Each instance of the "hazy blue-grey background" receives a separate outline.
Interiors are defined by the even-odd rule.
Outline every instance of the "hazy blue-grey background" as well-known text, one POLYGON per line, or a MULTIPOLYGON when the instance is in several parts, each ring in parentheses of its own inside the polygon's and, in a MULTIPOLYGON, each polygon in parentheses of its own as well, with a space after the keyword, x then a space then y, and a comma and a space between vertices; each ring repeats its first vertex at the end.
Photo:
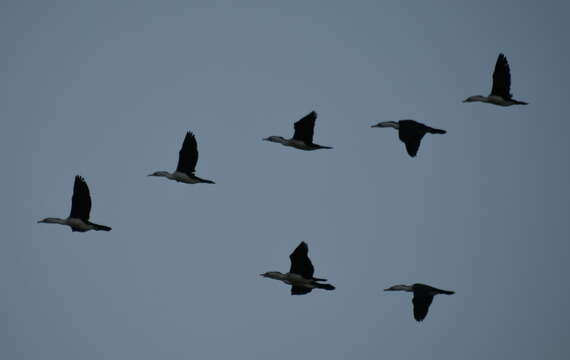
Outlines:
POLYGON ((0 4, 1 193, 0 292, 0 358, 5 359, 445 359, 567 359, 570 355, 569 326, 570 184, 568 97, 570 93, 568 2, 455 2, 212 1, 17 1, 0 4), (308 241, 317 276, 328 277, 338 290, 293 298, 284 284, 258 277, 262 271, 289 269, 289 253, 302 240, 308 241), (67 227, 34 223, 45 216, 67 217, 75 174, 85 176, 93 197, 92 221, 113 226, 113 232, 72 233, 67 227), (155 170, 174 170, 184 133, 190 129, 197 134, 200 152, 197 175, 217 181, 216 185, 186 185, 145 176, 155 170), (531 105, 505 108, 482 104, 461 104, 466 96, 490 92, 492 70, 499 52, 505 52, 511 64, 514 97, 531 105), (292 135, 292 123, 313 109, 319 112, 314 142, 335 147, 330 151, 304 152, 261 141, 268 135, 292 135), (411 118, 449 131, 446 135, 426 135, 417 158, 409 158, 393 129, 370 129, 373 122, 411 118), (454 296, 437 296, 424 323, 413 321, 410 294, 382 292, 390 284, 422 282, 458 292, 454 296))

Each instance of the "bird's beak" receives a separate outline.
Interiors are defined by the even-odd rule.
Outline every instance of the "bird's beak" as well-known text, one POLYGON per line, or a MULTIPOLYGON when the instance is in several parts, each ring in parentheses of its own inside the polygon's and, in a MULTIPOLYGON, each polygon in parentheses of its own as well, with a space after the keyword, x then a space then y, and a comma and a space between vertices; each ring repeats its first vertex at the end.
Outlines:
POLYGON ((149 174, 146 176, 153 176, 153 174, 149 174))
POLYGON ((262 138, 262 140, 267 141, 270 139, 268 138, 262 138))
POLYGON ((372 125, 371 128, 373 128, 380 127, 380 126, 376 124, 377 125, 372 125))
POLYGON ((462 101, 462 103, 466 103, 467 101, 467 99, 466 99, 462 101))
POLYGON ((38 220, 40 221, 37 221, 37 223, 42 223, 42 220, 38 220))
POLYGON ((265 274, 260 274, 261 277, 265 277, 265 274))
POLYGON ((385 291, 391 291, 391 288, 387 288, 385 289, 383 290, 385 291))

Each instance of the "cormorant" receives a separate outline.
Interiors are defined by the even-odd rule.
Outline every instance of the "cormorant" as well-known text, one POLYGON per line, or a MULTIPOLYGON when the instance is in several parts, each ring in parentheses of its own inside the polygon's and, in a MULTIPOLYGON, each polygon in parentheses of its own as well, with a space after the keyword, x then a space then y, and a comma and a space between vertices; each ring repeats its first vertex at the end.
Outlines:
POLYGON ((391 121, 381 122, 370 127, 391 127, 398 130, 399 138, 403 143, 404 141, 408 153, 411 157, 415 157, 418 151, 422 139, 426 133, 437 134, 445 134, 446 131, 429 127, 422 123, 417 122, 413 120, 401 120, 397 122, 391 121))
POLYGON ((84 179, 80 176, 75 176, 74 187, 72 199, 72 203, 70 215, 66 219, 54 218, 48 218, 38 221, 38 223, 45 223, 66 225, 70 227, 73 232, 85 232, 90 230, 103 231, 110 231, 111 227, 96 224, 89 221, 91 206, 91 199, 88 186, 84 179))
POLYGON ((267 272, 260 275, 263 277, 270 278, 282 281, 288 285, 292 285, 291 290, 291 295, 303 295, 312 291, 312 289, 317 288, 328 290, 333 290, 336 288, 332 285, 319 283, 322 282, 327 281, 327 279, 317 278, 313 277, 314 272, 314 268, 311 261, 308 256, 308 247, 305 242, 301 242, 295 250, 290 255, 291 266, 289 272, 285 274, 275 271, 267 272))
POLYGON ((317 113, 313 111, 294 123, 294 136, 290 139, 286 139, 280 136, 270 136, 262 140, 279 143, 285 146, 293 147, 299 149, 308 151, 320 149, 332 149, 332 147, 318 145, 313 143, 313 138, 315 122, 317 117, 317 113))
POLYGON ((512 98, 512 94, 510 92, 511 80, 509 64, 504 54, 500 53, 497 60, 493 74, 493 81, 491 93, 489 96, 484 96, 480 95, 470 96, 462 102, 483 102, 501 106, 522 105, 526 105, 529 103, 516 100, 512 98))
POLYGON ((149 176, 156 176, 163 177, 180 182, 190 184, 202 183, 215 184, 213 181, 200 178, 195 175, 195 169, 198 159, 198 151, 196 138, 192 132, 187 132, 182 147, 179 152, 179 158, 177 167, 175 172, 171 173, 164 171, 158 171, 148 175, 149 176))
POLYGON ((443 294, 450 295, 456 293, 453 291, 442 290, 423 284, 417 283, 410 286, 408 285, 396 285, 386 289, 383 291, 402 291, 413 292, 413 296, 412 300, 414 317, 418 322, 424 320, 427 315, 430 306, 433 300, 433 297, 438 294, 443 294))

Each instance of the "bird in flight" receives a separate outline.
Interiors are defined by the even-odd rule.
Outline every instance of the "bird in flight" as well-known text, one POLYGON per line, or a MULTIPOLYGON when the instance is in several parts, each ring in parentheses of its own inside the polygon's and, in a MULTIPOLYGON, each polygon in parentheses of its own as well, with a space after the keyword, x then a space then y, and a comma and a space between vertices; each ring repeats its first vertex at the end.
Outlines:
POLYGON ((291 295, 303 295, 312 291, 312 289, 317 288, 328 290, 333 290, 336 288, 332 285, 321 282, 327 282, 327 279, 317 278, 314 277, 314 268, 312 263, 308 256, 308 247, 305 242, 301 242, 295 250, 290 255, 291 266, 289 272, 284 274, 277 271, 272 271, 261 274, 262 278, 263 277, 279 280, 291 286, 291 295))
POLYGON ((88 186, 83 177, 79 176, 75 176, 74 187, 72 198, 72 203, 70 215, 66 219, 54 218, 45 218, 37 222, 40 223, 58 224, 70 226, 71 230, 74 232, 85 232, 90 230, 103 231, 110 231, 111 227, 106 226, 93 223, 89 221, 91 206, 91 199, 88 186))
POLYGON ((195 169, 198 159, 198 151, 196 138, 192 132, 187 132, 182 146, 179 152, 179 158, 177 167, 175 172, 171 173, 164 171, 157 171, 147 176, 165 177, 171 180, 189 184, 204 183, 213 184, 215 183, 211 180, 202 179, 195 175, 195 169))
POLYGON ((392 121, 381 122, 370 127, 377 128, 391 127, 398 130, 399 139, 405 144, 407 152, 411 157, 415 157, 419 149, 422 138, 424 137, 426 133, 437 134, 445 134, 446 131, 429 127, 422 123, 417 122, 413 120, 400 120, 396 122, 392 121))
POLYGON ((385 289, 385 291, 402 291, 413 292, 413 299, 412 297, 414 319, 419 322, 424 320, 428 313, 429 308, 435 295, 442 294, 451 295, 455 293, 454 291, 443 290, 423 284, 417 283, 410 286, 408 285, 395 285, 389 288, 385 289))
POLYGON ((527 102, 519 101, 512 98, 512 94, 510 93, 511 81, 510 69, 509 64, 505 55, 501 53, 498 57, 493 74, 493 83, 491 92, 489 96, 475 95, 469 97, 462 102, 483 102, 501 106, 522 105, 527 105, 527 102))
POLYGON ((295 148, 302 150, 309 151, 321 149, 332 149, 332 147, 320 145, 313 143, 314 128, 317 117, 317 113, 313 111, 294 123, 294 136, 290 139, 286 139, 280 136, 271 136, 263 139, 263 140, 282 144, 282 145, 295 148))

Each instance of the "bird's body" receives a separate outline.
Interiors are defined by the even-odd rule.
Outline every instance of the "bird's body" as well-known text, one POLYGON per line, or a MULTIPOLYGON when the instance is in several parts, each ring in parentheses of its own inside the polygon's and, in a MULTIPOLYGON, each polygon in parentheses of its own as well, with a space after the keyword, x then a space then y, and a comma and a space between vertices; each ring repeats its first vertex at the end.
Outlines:
POLYGON ((283 273, 276 271, 266 272, 260 276, 282 281, 282 282, 292 286, 291 295, 301 295, 306 294, 312 291, 312 289, 317 288, 328 290, 332 290, 336 289, 333 285, 320 283, 328 280, 327 279, 317 278, 313 276, 314 272, 314 268, 311 261, 308 256, 308 245, 302 241, 290 256, 291 266, 289 273, 283 273))
POLYGON ((509 64, 504 54, 500 53, 498 57, 493 74, 493 83, 491 92, 489 96, 475 95, 469 97, 462 102, 481 102, 488 103, 500 106, 522 105, 526 105, 529 103, 516 100, 512 98, 512 94, 510 93, 511 81, 510 69, 509 64))
POLYGON ((185 139, 179 153, 179 159, 176 171, 172 173, 165 171, 156 171, 148 176, 155 176, 162 177, 179 182, 190 184, 205 183, 214 184, 213 181, 200 178, 194 174, 198 158, 197 142, 193 133, 191 132, 187 132, 185 139))
POLYGON ((314 127, 317 116, 317 112, 313 111, 301 119, 294 124, 295 131, 293 137, 290 139, 286 139, 280 136, 271 136, 263 139, 263 140, 272 142, 279 143, 285 146, 307 151, 322 149, 332 149, 332 147, 324 146, 313 143, 314 127))
POLYGON ((405 144, 407 152, 411 157, 415 157, 419 149, 422 138, 424 137, 426 133, 437 134, 446 134, 445 130, 432 128, 422 123, 411 120, 399 120, 398 122, 392 121, 381 122, 371 126, 380 128, 387 127, 391 127, 398 130, 399 139, 405 144))
POLYGON ((110 227, 93 223, 89 221, 91 206, 91 199, 88 187, 84 179, 76 175, 74 183, 74 189, 72 199, 72 205, 70 215, 66 219, 54 218, 48 218, 38 221, 38 223, 45 223, 66 225, 70 227, 73 232, 85 232, 90 230, 103 231, 111 231, 110 227))
POLYGON ((414 317, 416 321, 423 321, 427 315, 430 306, 435 295, 442 294, 450 295, 456 293, 453 291, 443 290, 423 284, 417 283, 410 286, 408 285, 396 285, 384 290, 387 291, 402 291, 413 292, 413 296, 412 300, 414 317))

